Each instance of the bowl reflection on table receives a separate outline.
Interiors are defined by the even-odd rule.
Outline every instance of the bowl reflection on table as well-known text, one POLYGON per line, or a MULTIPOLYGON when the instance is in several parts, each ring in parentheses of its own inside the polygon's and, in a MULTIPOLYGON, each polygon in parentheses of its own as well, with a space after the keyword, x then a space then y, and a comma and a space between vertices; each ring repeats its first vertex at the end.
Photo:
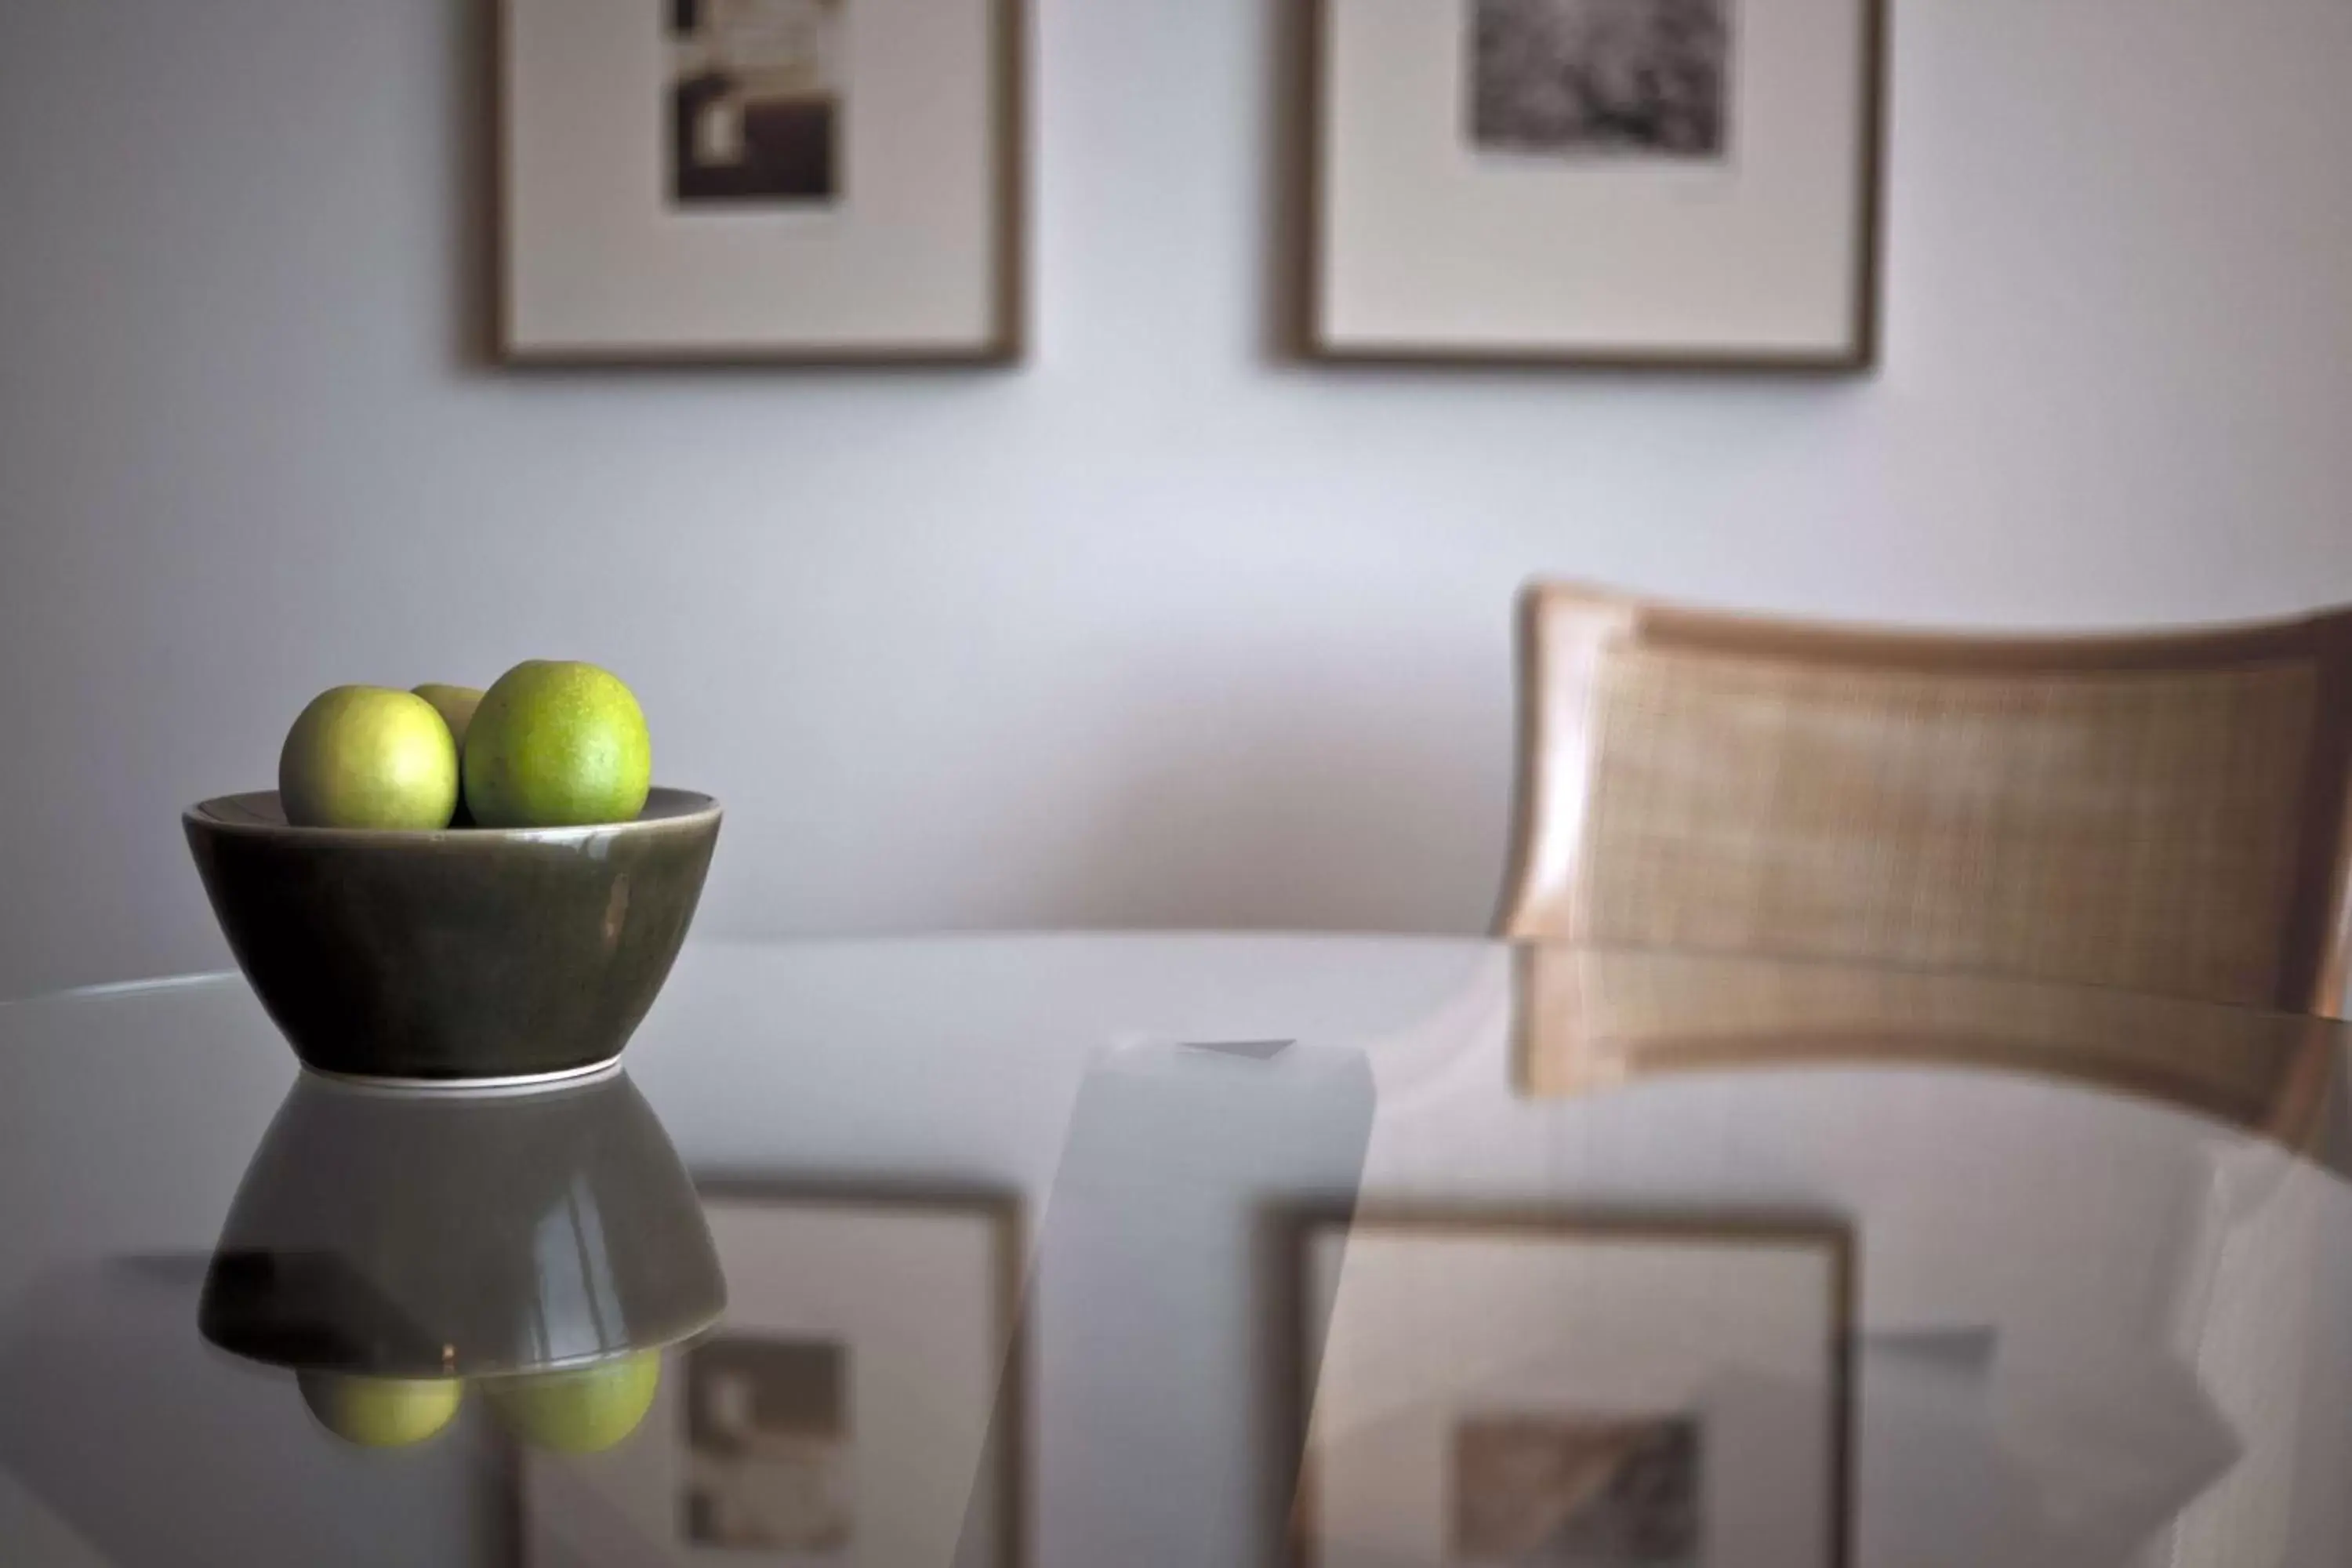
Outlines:
POLYGON ((545 1076, 592 1068, 617 1057, 661 989, 691 923, 716 844, 721 812, 709 796, 656 788, 636 820, 598 826, 400 832, 289 826, 275 791, 221 797, 189 809, 184 827, 210 900, 240 968, 304 1064, 324 1071, 373 1078, 474 1080, 545 1076))
POLYGON ((504 1377, 566 1369, 680 1342, 717 1321, 726 1299, 716 1252, 691 1181, 659 1122, 625 1073, 587 1082, 514 1093, 404 1092, 349 1085, 307 1073, 299 1079, 249 1164, 213 1256, 199 1307, 199 1330, 215 1345, 247 1359, 306 1373, 396 1380, 504 1377))

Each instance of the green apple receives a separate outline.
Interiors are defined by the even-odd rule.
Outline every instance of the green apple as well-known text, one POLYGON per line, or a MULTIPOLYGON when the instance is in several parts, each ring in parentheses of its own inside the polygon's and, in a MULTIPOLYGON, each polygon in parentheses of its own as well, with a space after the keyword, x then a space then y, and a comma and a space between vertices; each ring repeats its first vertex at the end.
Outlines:
POLYGON ((518 1438, 547 1451, 574 1455, 599 1452, 616 1446, 637 1427, 652 1405, 660 1381, 661 1352, 653 1350, 573 1370, 508 1378, 484 1384, 486 1398, 518 1438))
POLYGON ((515 667, 492 685, 473 714, 464 753, 464 795, 474 818, 486 827, 536 827, 593 825, 633 820, 641 813, 649 791, 652 769, 649 735, 642 710, 628 687, 608 672, 589 664, 533 660, 515 667))
POLYGON ((320 1423, 334 1435, 357 1446, 373 1448, 401 1447, 423 1442, 448 1426, 459 1408, 464 1385, 458 1379, 400 1380, 303 1371, 298 1380, 303 1400, 320 1423))
POLYGON ((458 752, 449 728, 431 703, 409 692, 350 685, 325 691, 306 707, 287 735, 279 760, 279 792, 287 820, 295 826, 436 830, 448 826, 458 799, 458 752))
POLYGON ((480 689, 437 683, 425 683, 414 689, 414 694, 431 703, 447 725, 458 750, 461 782, 460 795, 450 826, 467 828, 478 825, 462 794, 463 755, 472 719, 484 695, 480 689))
POLYGON ((413 693, 431 704, 447 725, 462 756, 472 718, 485 694, 479 689, 438 683, 426 683, 415 688, 413 693))

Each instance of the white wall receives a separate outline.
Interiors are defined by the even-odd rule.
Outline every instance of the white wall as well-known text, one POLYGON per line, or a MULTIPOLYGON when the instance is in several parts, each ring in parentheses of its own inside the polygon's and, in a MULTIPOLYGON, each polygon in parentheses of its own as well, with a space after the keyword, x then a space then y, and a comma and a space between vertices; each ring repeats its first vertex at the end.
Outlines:
POLYGON ((2315 0, 1896 0, 1886 370, 1856 384, 1504 374, 1328 374, 1270 358, 1281 28, 1270 0, 1037 0, 1037 349, 1019 374, 503 375, 467 353, 480 300, 481 26, 477 0, 83 0, 0 8, 0 993, 226 962, 178 837, 177 808, 205 793, 268 784, 282 728, 316 689, 343 681, 486 680, 521 656, 587 657, 623 672, 647 703, 664 779, 714 789, 732 808, 703 929, 734 934, 1006 924, 1184 923, 1473 929, 1486 917, 1501 858, 1509 757, 1508 597, 1526 575, 1554 572, 1756 607, 1938 622, 2101 624, 2263 614, 2352 595, 2352 4, 2315 0))

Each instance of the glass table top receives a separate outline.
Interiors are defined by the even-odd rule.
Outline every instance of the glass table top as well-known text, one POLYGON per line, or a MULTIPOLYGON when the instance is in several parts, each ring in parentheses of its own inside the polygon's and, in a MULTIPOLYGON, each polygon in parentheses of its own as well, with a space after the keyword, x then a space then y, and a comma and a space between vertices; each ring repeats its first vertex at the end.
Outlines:
POLYGON ((415 1092, 304 1074, 240 978, 222 976, 0 1005, 0 1563, 61 1563, 1393 1565, 2339 1564, 2352 1559, 2352 1125, 2343 1026, 2119 992, 1720 955, 1367 938, 1156 936, 691 945, 615 1070, 536 1090, 415 1092))

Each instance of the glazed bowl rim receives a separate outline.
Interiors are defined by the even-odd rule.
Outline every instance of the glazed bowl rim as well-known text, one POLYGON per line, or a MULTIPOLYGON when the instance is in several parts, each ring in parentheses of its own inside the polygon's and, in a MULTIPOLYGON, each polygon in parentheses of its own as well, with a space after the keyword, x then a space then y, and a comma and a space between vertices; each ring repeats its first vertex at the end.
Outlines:
POLYGON ((491 850, 503 844, 566 844, 604 837, 640 837, 714 826, 723 815, 719 803, 707 793, 655 785, 640 816, 629 821, 562 826, 519 828, 455 827, 427 830, 299 826, 261 816, 252 803, 268 801, 270 812, 278 812, 278 790, 237 791, 200 801, 183 811, 184 823, 205 832, 319 846, 362 846, 378 847, 474 846, 491 850))

